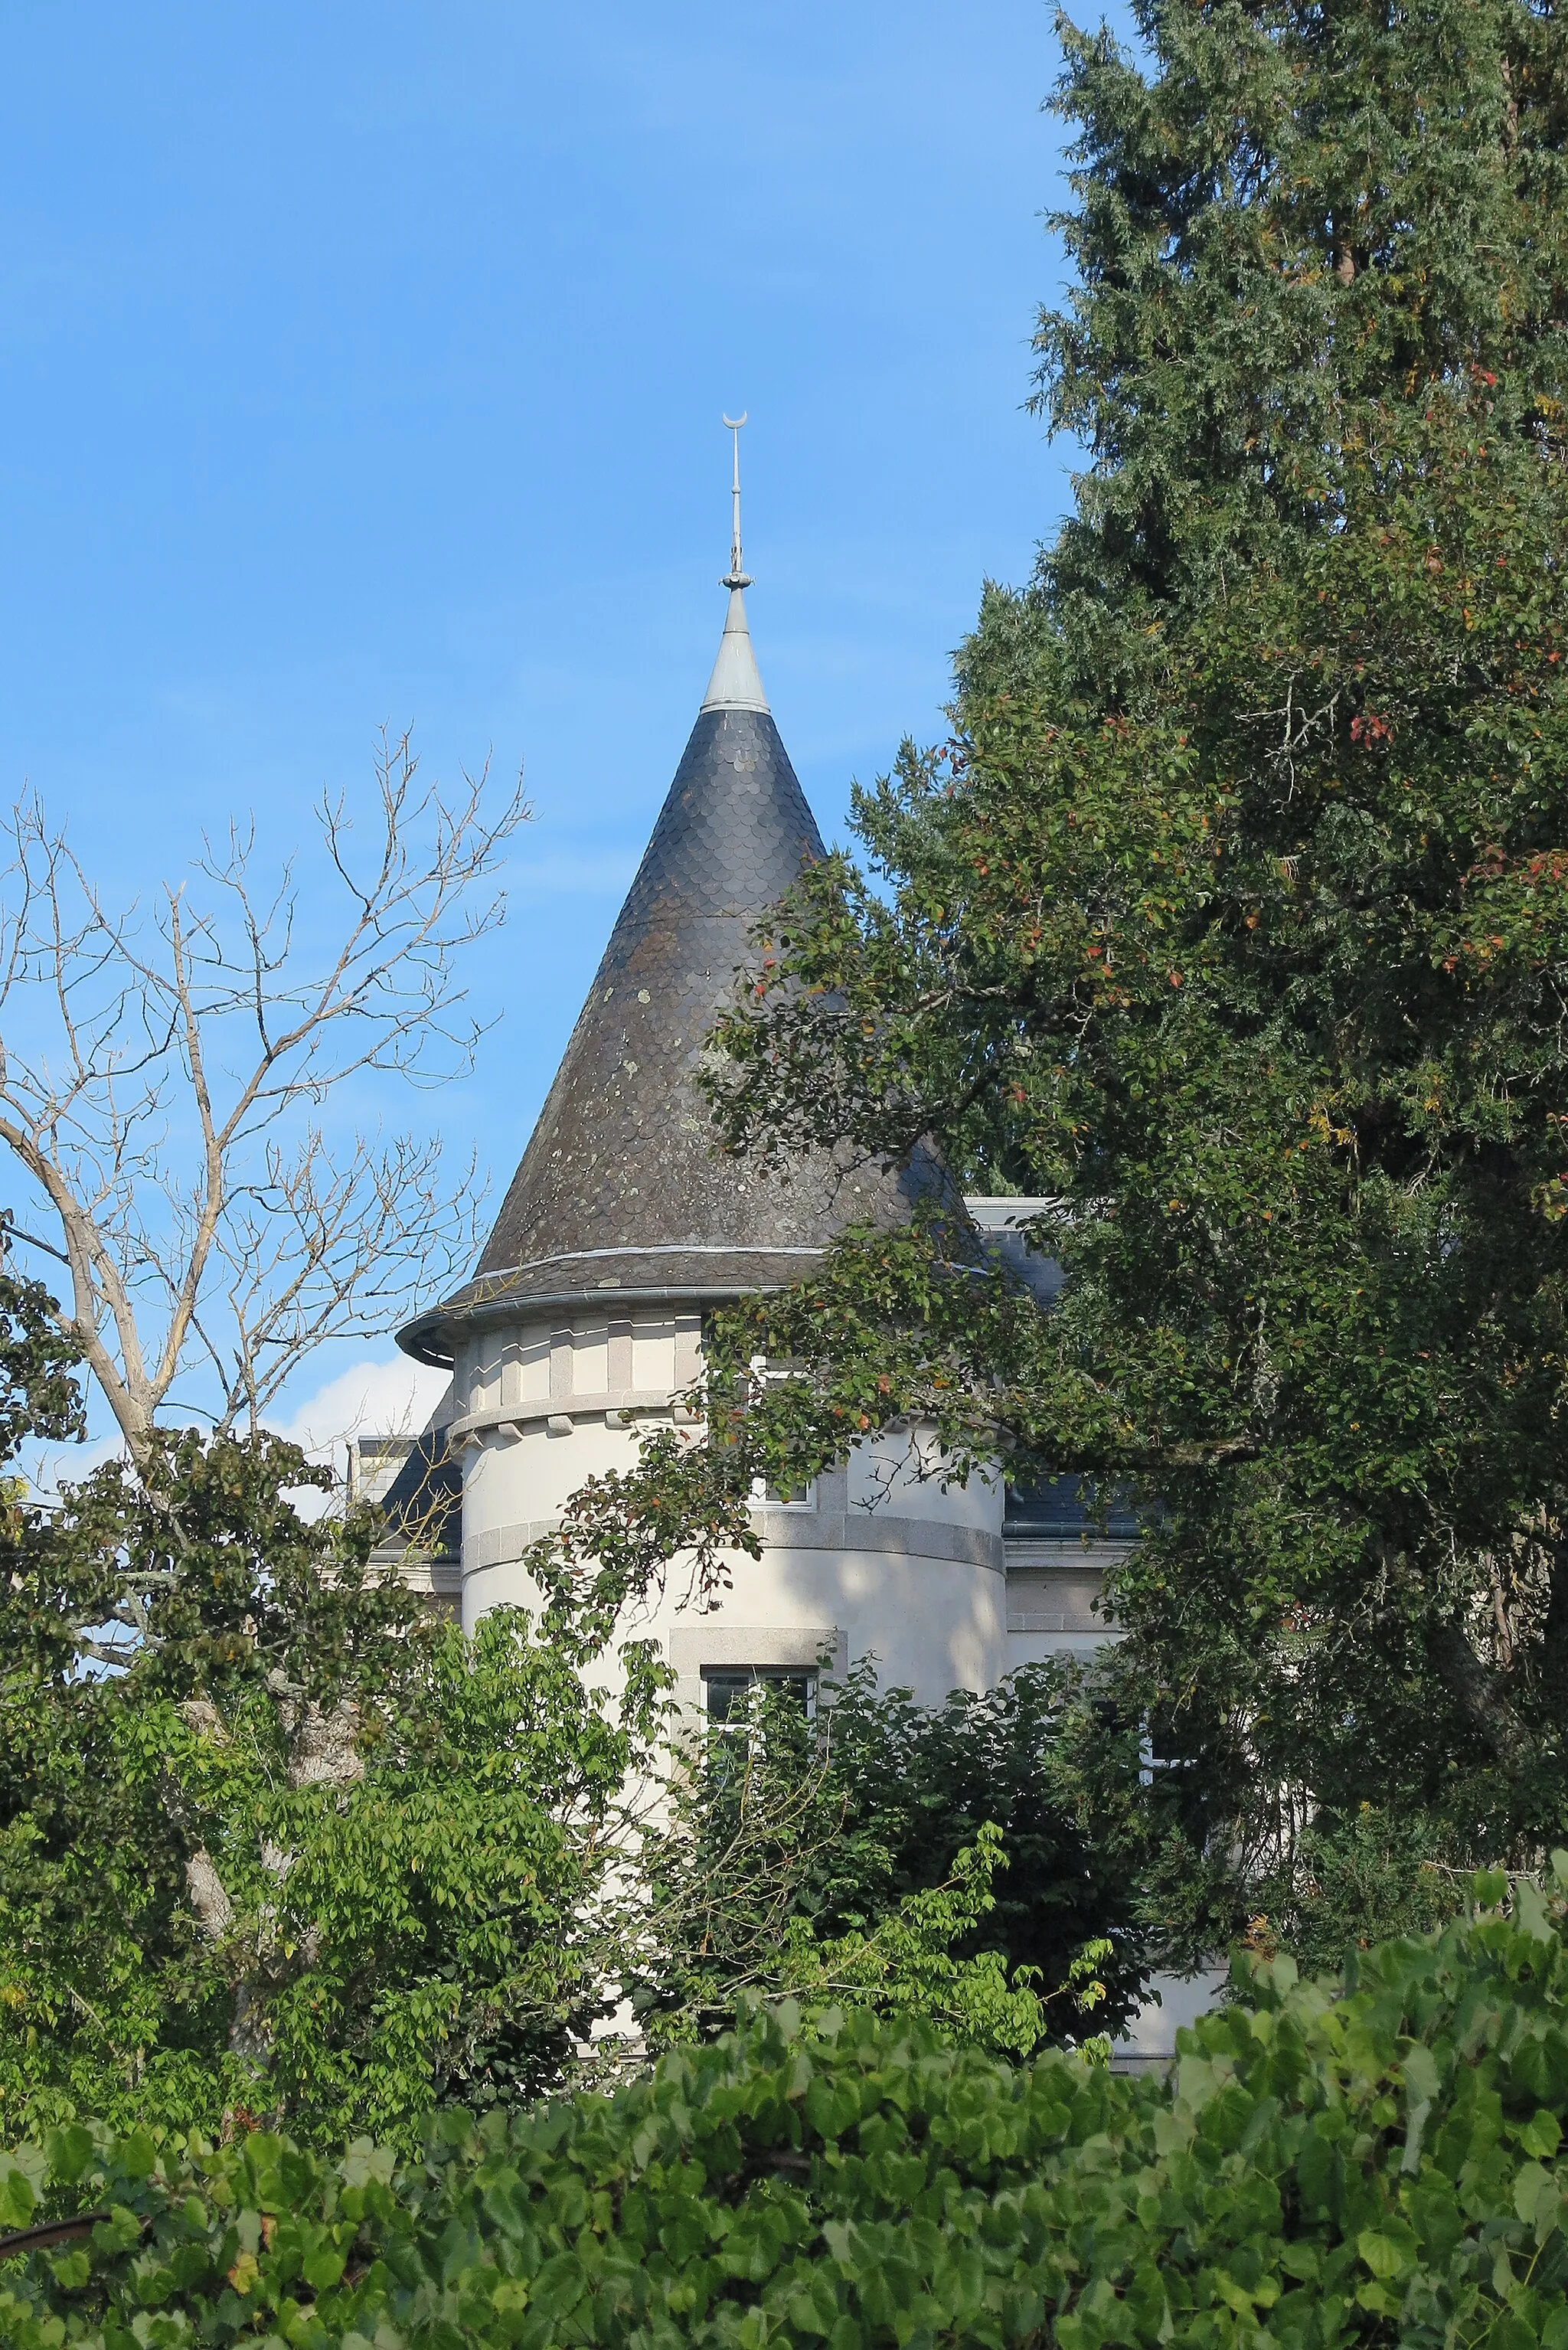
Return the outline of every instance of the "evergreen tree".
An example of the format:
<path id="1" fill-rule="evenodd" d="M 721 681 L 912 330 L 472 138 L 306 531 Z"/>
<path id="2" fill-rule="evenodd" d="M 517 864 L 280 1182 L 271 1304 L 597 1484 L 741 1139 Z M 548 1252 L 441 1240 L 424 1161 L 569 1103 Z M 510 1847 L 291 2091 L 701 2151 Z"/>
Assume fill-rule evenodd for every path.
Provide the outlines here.
<path id="1" fill-rule="evenodd" d="M 1147 1798 L 1146 1898 L 1193 1949 L 1263 1905 L 1307 1946 L 1441 1903 L 1445 1866 L 1540 1856 L 1568 1813 L 1568 205 L 1563 161 L 1568 46 L 1554 11 L 1506 0 L 1265 5 L 1172 0 L 1140 11 L 1141 57 L 1068 28 L 1060 108 L 1078 127 L 1074 208 L 1057 221 L 1076 269 L 1069 307 L 1041 321 L 1041 410 L 1087 452 L 1072 512 L 1023 597 L 991 590 L 961 663 L 954 738 L 857 800 L 871 878 L 830 858 L 772 924 L 712 1085 L 734 1145 L 763 1152 L 827 1141 L 894 1153 L 933 1133 L 966 1179 L 1053 1200 L 1034 1235 L 1068 1274 L 1051 1316 L 971 1263 L 951 1222 L 846 1242 L 815 1284 L 749 1309 L 715 1333 L 714 1512 L 740 1475 L 826 1461 L 854 1434 L 914 1416 L 941 1431 L 953 1461 L 1081 1471 L 1102 1500 L 1131 1488 L 1146 1535 L 1109 1596 L 1130 1637 L 1106 1673 L 1128 1715 L 1158 1721 L 1166 1761 Z M 753 1393 L 744 1366 L 761 1349 L 797 1375 Z M 634 1481 L 598 1511 L 635 1519 L 650 1506 Z"/>

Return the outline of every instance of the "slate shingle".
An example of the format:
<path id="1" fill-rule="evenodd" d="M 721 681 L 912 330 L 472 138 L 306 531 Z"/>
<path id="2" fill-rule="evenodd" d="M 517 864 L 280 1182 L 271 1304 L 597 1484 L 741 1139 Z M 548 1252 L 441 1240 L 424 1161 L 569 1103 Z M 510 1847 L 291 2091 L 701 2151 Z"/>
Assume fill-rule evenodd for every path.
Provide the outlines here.
<path id="1" fill-rule="evenodd" d="M 707 1035 L 748 956 L 748 931 L 824 847 L 771 713 L 722 707 L 701 712 L 551 1089 L 472 1282 L 400 1335 L 401 1344 L 429 1360 L 449 1360 L 455 1324 L 524 1303 L 560 1305 L 617 1288 L 628 1296 L 713 1298 L 798 1277 L 825 1243 L 851 1221 L 903 1222 L 919 1192 L 942 1179 L 929 1161 L 906 1170 L 863 1167 L 844 1172 L 821 1158 L 804 1162 L 785 1180 L 715 1155 L 711 1116 L 693 1079 Z"/>

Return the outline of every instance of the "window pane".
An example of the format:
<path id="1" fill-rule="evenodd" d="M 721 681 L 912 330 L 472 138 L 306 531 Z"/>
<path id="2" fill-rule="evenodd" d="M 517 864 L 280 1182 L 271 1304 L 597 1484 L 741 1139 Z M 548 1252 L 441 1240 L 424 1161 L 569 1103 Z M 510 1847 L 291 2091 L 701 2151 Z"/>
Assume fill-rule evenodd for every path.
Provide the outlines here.
<path id="1" fill-rule="evenodd" d="M 1085 1508 L 1083 1477 L 1074 1474 L 1045 1477 L 1006 1488 L 1004 1533 L 1046 1539 L 1064 1539 L 1098 1533 L 1098 1521 Z M 1106 1519 L 1106 1533 L 1113 1539 L 1136 1539 L 1138 1530 L 1136 1516 L 1127 1507 L 1113 1507 Z"/>
<path id="2" fill-rule="evenodd" d="M 780 1507 L 810 1508 L 815 1506 L 815 1485 L 809 1481 L 794 1484 L 782 1485 L 762 1478 L 753 1480 L 752 1497 L 754 1502 Z"/>
<path id="3" fill-rule="evenodd" d="M 705 1667 L 701 1669 L 706 1707 L 710 1720 L 721 1723 L 746 1715 L 753 1690 L 762 1683 L 790 1696 L 804 1712 L 811 1712 L 816 1673 L 807 1668 L 736 1667 Z"/>

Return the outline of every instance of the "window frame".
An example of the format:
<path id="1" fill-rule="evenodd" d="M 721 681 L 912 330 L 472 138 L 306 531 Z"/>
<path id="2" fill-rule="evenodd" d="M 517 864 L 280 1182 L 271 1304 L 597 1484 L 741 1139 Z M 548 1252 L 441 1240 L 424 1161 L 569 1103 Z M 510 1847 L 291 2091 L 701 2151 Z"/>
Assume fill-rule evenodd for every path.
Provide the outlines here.
<path id="1" fill-rule="evenodd" d="M 700 1667 L 700 1684 L 702 1694 L 701 1714 L 710 1730 L 727 1733 L 745 1728 L 753 1692 L 763 1683 L 786 1687 L 798 1686 L 802 1696 L 804 1717 L 808 1722 L 815 1721 L 820 1665 L 764 1665 L 735 1663 L 732 1664 L 706 1664 Z M 740 1684 L 735 1692 L 745 1702 L 739 1715 L 714 1711 L 711 1693 L 716 1684 Z"/>

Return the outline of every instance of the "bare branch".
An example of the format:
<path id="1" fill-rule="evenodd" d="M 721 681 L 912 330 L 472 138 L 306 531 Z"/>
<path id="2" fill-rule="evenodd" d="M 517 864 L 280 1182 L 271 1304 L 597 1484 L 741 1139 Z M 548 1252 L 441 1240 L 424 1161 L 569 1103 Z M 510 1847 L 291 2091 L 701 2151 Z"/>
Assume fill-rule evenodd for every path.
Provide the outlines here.
<path id="1" fill-rule="evenodd" d="M 139 1457 L 178 1377 L 194 1361 L 218 1381 L 218 1425 L 254 1424 L 305 1351 L 324 1338 L 380 1331 L 469 1261 L 477 1201 L 472 1164 L 447 1176 L 439 1139 L 352 1131 L 323 1115 L 373 1074 L 436 1086 L 467 1072 L 483 1029 L 467 1010 L 460 951 L 504 915 L 496 879 L 508 843 L 530 813 L 518 785 L 493 803 L 485 771 L 451 795 L 421 785 L 408 735 L 380 740 L 368 823 L 341 797 L 320 802 L 321 869 L 338 895 L 342 920 L 325 948 L 319 904 L 303 904 L 291 866 L 263 887 L 253 870 L 254 832 L 232 825 L 219 849 L 207 840 L 187 883 L 167 888 L 152 910 L 112 911 L 35 797 L 13 809 L 0 915 L 0 1148 L 42 1218 L 10 1225 L 16 1240 L 49 1253 L 70 1275 L 62 1313 L 135 1456 Z"/>

